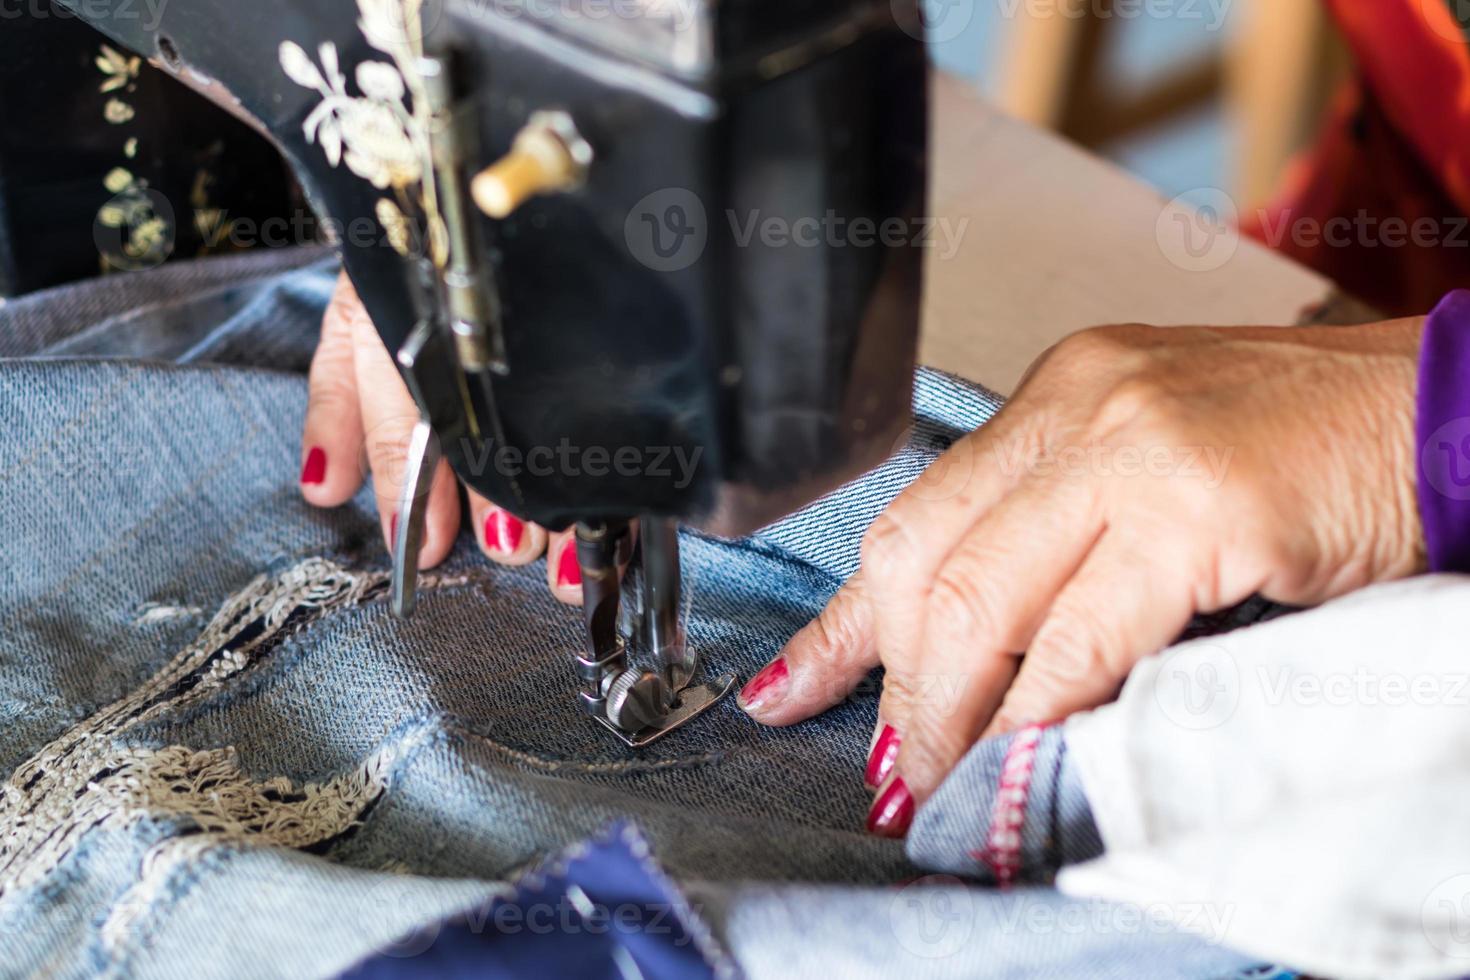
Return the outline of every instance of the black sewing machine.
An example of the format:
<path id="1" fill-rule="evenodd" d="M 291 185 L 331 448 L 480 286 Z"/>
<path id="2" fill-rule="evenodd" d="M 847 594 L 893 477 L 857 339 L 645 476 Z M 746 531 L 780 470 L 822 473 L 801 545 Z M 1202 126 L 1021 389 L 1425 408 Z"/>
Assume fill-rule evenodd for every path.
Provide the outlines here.
<path id="1" fill-rule="evenodd" d="M 912 0 L 555 0 L 180 0 L 144 10 L 139 0 L 62 0 L 118 47 L 124 72 L 138 54 L 267 135 L 283 152 L 316 212 L 335 227 L 346 268 L 420 407 L 395 545 L 395 610 L 410 614 L 427 481 L 441 452 L 466 483 L 518 515 L 554 528 L 575 524 L 584 585 L 586 646 L 575 659 L 583 707 L 633 745 L 646 745 L 730 691 L 733 676 L 696 684 L 698 661 L 683 639 L 676 521 L 726 535 L 742 534 L 790 512 L 873 464 L 892 449 L 907 424 L 919 313 L 923 250 L 911 244 L 926 185 L 926 57 Z"/>

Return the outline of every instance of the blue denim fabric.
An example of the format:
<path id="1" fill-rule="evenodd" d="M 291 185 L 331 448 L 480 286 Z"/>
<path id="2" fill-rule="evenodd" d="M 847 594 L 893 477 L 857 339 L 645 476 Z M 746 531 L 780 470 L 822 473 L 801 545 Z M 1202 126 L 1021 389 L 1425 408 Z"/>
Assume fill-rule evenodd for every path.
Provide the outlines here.
<path id="1" fill-rule="evenodd" d="M 7 301 L 0 310 L 5 328 L 0 333 L 0 357 L 117 357 L 187 363 L 270 367 L 277 370 L 306 371 L 314 345 L 315 329 L 295 329 L 322 308 L 330 294 L 337 262 L 332 250 L 314 247 L 260 252 L 182 263 L 171 263 L 143 274 L 105 277 L 46 290 Z M 290 276 L 284 274 L 307 267 L 322 274 Z M 284 329 L 269 329 L 274 317 L 282 317 Z"/>
<path id="2" fill-rule="evenodd" d="M 721 923 L 727 942 L 748 975 L 762 977 L 880 978 L 884 980 L 1019 980 L 1023 978 L 1103 980 L 1221 980 L 1253 976 L 1252 961 L 1180 931 L 1161 917 L 1166 910 L 1065 897 L 1049 887 L 1023 887 L 1004 891 L 975 887 L 960 878 L 931 874 L 883 890 L 836 887 L 747 885 L 714 889 L 691 888 L 694 900 L 707 917 Z M 1181 909 L 1186 917 L 1201 918 L 1230 911 Z"/>
<path id="3" fill-rule="evenodd" d="M 860 779 L 877 700 L 871 689 L 812 722 L 781 731 L 758 727 L 728 701 L 679 735 L 633 753 L 577 711 L 570 658 L 580 639 L 578 614 L 550 599 L 541 568 L 505 569 L 483 561 L 466 535 L 448 562 L 426 578 L 417 618 L 397 623 L 385 604 L 387 560 L 369 490 L 330 512 L 305 506 L 296 485 L 305 384 L 298 371 L 309 352 L 333 271 L 312 255 L 288 257 L 304 267 L 279 278 L 252 276 L 244 261 L 222 276 L 197 266 L 203 289 L 149 272 L 109 285 L 103 311 L 66 295 L 0 307 L 0 336 L 25 323 L 12 351 L 52 358 L 0 360 L 0 532 L 8 558 L 0 572 L 0 772 L 10 773 L 0 791 L 0 975 L 258 977 L 333 975 L 425 925 L 504 895 L 517 871 L 622 819 L 633 819 L 734 959 L 751 975 L 784 975 L 797 966 L 844 962 L 867 974 L 930 976 L 1014 975 L 1061 965 L 1078 976 L 1229 975 L 1242 958 L 1171 929 L 1040 929 L 1005 915 L 1026 902 L 1072 907 L 1052 891 L 987 892 L 949 883 L 978 909 L 965 942 L 942 953 L 903 940 L 916 912 L 894 909 L 895 886 L 920 874 L 899 845 L 861 832 L 869 797 Z M 746 542 L 684 535 L 683 562 L 693 603 L 688 635 L 711 669 L 749 676 L 819 610 L 855 562 L 860 529 L 941 444 L 995 411 L 995 398 L 927 372 L 918 381 L 919 440 L 871 478 Z M 57 353 L 117 354 L 130 349 L 188 364 L 56 358 Z M 160 319 L 189 326 L 187 343 L 172 345 Z M 716 973 L 736 968 L 710 952 Z"/>
<path id="4" fill-rule="evenodd" d="M 995 873 L 985 858 L 1002 771 L 1015 736 L 988 739 L 972 748 L 946 781 L 917 814 L 908 837 L 908 855 L 918 866 L 995 884 Z M 1103 843 L 1075 765 L 1070 761 L 1062 727 L 1054 726 L 1043 730 L 1035 751 L 1019 837 L 1017 882 L 1050 884 L 1059 868 L 1095 858 L 1103 854 Z"/>
<path id="5" fill-rule="evenodd" d="M 646 842 L 633 825 L 619 825 L 526 873 L 516 884 L 513 893 L 479 908 L 465 910 L 451 920 L 399 939 L 396 949 L 382 952 L 343 974 L 343 980 L 512 980 L 523 977 L 577 977 L 586 980 L 716 980 L 715 963 L 729 963 L 685 898 L 653 862 Z"/>

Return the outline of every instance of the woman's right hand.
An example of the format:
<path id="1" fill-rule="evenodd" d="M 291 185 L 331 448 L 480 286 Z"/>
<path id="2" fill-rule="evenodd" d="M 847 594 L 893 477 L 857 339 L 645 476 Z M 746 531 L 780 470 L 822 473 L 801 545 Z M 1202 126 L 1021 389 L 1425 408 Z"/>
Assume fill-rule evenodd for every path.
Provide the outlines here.
<path id="1" fill-rule="evenodd" d="M 383 534 L 391 549 L 409 436 L 420 414 L 346 274 L 341 275 L 323 321 L 321 337 L 310 368 L 309 395 L 302 450 L 301 491 L 307 502 L 320 507 L 337 507 L 354 497 L 367 473 L 371 473 Z M 465 488 L 476 540 L 486 556 L 503 565 L 526 565 L 548 554 L 547 583 L 553 595 L 564 603 L 581 604 L 581 585 L 572 532 L 549 533 L 538 525 L 521 520 L 473 491 Z M 459 530 L 461 507 L 453 471 L 441 460 L 430 490 L 419 567 L 430 568 L 447 558 Z"/>
<path id="2" fill-rule="evenodd" d="M 861 571 L 742 693 L 741 704 L 759 722 L 792 725 L 840 701 L 879 663 L 886 669 L 868 780 L 881 786 L 871 829 L 895 837 L 977 739 L 1059 719 L 1110 701 L 1136 663 L 1172 643 L 1195 613 L 1226 609 L 1255 594 L 1291 605 L 1313 605 L 1368 585 L 1421 572 L 1427 559 L 1415 492 L 1415 389 L 1423 318 L 1349 328 L 1227 328 L 1116 326 L 1079 332 L 1046 354 L 995 420 L 955 444 L 872 525 L 863 542 Z"/>

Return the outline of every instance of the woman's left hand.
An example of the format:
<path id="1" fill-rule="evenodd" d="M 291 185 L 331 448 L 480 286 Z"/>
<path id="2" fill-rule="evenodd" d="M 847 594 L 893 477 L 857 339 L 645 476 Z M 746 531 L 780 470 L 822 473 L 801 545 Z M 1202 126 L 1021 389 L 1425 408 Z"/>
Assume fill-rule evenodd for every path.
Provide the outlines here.
<path id="1" fill-rule="evenodd" d="M 324 314 L 319 343 L 311 364 L 302 448 L 301 495 L 315 507 L 338 507 L 354 497 L 366 476 L 371 476 L 384 541 L 390 552 L 394 545 L 398 501 L 405 479 L 409 439 L 420 413 L 345 271 Z M 547 554 L 546 577 L 551 594 L 562 602 L 578 605 L 582 602 L 581 578 L 572 530 L 552 532 L 517 517 L 466 486 L 465 495 L 479 548 L 491 560 L 507 566 L 527 565 Z M 431 568 L 448 558 L 460 528 L 461 510 L 456 478 L 447 461 L 441 461 L 428 492 L 419 568 Z"/>
<path id="2" fill-rule="evenodd" d="M 1097 328 L 1070 337 L 1039 360 L 1013 400 L 990 424 L 956 444 L 890 506 L 864 537 L 861 571 L 740 695 L 751 716 L 772 726 L 793 724 L 838 703 L 879 663 L 887 669 L 867 777 L 880 788 L 868 827 L 894 837 L 978 738 L 1054 719 L 1110 701 L 1136 661 L 1169 645 L 1195 613 L 1225 609 L 1255 594 L 1303 606 L 1424 568 L 1424 543 L 1415 497 L 1414 401 L 1421 319 L 1352 328 Z"/>

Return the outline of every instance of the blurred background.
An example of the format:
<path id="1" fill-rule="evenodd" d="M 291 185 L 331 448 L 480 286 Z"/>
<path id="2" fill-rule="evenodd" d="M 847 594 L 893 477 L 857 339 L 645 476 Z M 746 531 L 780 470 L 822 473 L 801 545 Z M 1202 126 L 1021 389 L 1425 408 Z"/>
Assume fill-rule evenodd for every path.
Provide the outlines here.
<path id="1" fill-rule="evenodd" d="M 1059 132 L 1123 166 L 1170 197 L 1204 187 L 1220 188 L 1244 204 L 1265 202 L 1294 153 L 1310 143 L 1322 113 L 1345 70 L 1347 62 L 1320 0 L 924 0 L 928 34 L 941 67 L 972 80 L 988 98 L 1010 113 Z"/>

